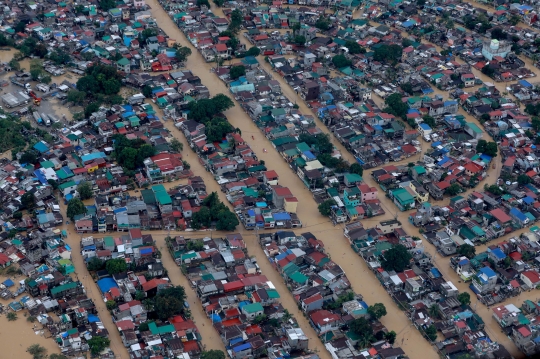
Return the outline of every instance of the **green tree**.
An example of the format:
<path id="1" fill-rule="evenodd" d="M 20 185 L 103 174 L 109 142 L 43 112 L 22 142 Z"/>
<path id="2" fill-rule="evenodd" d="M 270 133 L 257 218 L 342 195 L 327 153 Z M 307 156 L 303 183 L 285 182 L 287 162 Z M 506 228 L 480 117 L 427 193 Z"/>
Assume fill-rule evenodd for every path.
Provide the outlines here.
<path id="1" fill-rule="evenodd" d="M 343 55 L 339 54 L 340 55 L 336 55 L 332 58 L 332 62 L 336 68 L 340 68 L 347 67 L 352 65 L 352 62 L 347 58 Z"/>
<path id="2" fill-rule="evenodd" d="M 177 49 L 175 53 L 175 57 L 177 61 L 182 62 L 186 61 L 187 59 L 192 53 L 191 49 L 188 47 L 181 47 Z"/>
<path id="3" fill-rule="evenodd" d="M 67 99 L 68 101 L 73 103 L 79 105 L 83 103 L 86 97 L 86 95 L 84 92 L 76 90 L 69 90 L 67 94 Z"/>
<path id="4" fill-rule="evenodd" d="M 437 304 L 433 304 L 429 307 L 428 312 L 429 316 L 435 319 L 440 317 L 440 310 L 438 305 Z"/>
<path id="5" fill-rule="evenodd" d="M 37 162 L 37 158 L 36 154 L 32 151 L 25 151 L 21 156 L 19 161 L 20 161 L 21 164 L 27 163 L 25 164 L 34 164 Z"/>
<path id="6" fill-rule="evenodd" d="M 29 192 L 25 192 L 21 197 L 21 203 L 23 207 L 27 209 L 31 209 L 34 207 L 35 203 L 35 199 L 33 193 Z"/>
<path id="7" fill-rule="evenodd" d="M 326 216 L 330 216 L 331 212 L 331 208 L 337 203 L 332 199 L 329 199 L 319 204 L 318 208 L 321 215 Z"/>
<path id="8" fill-rule="evenodd" d="M 390 113 L 398 117 L 405 118 L 406 115 L 409 108 L 407 104 L 402 101 L 402 95 L 398 93 L 394 93 L 385 99 L 385 104 L 389 107 L 386 107 L 383 111 Z"/>
<path id="9" fill-rule="evenodd" d="M 211 224 L 211 213 L 209 208 L 207 207 L 201 207 L 198 211 L 192 214 L 191 223 L 191 227 L 196 230 L 200 229 L 204 227 L 209 228 Z"/>
<path id="10" fill-rule="evenodd" d="M 122 273 L 127 271 L 127 263 L 126 263 L 124 258 L 117 258 L 115 259 L 110 259 L 106 261 L 105 266 L 106 269 L 108 273 L 112 275 L 113 274 Z"/>
<path id="11" fill-rule="evenodd" d="M 508 20 L 509 23 L 513 26 L 517 25 L 521 20 L 521 17 L 519 15 L 515 14 L 512 14 Z"/>
<path id="12" fill-rule="evenodd" d="M 104 268 L 104 262 L 100 259 L 97 257 L 92 257 L 87 263 L 87 267 L 89 271 L 98 271 Z"/>
<path id="13" fill-rule="evenodd" d="M 358 335 L 362 338 L 366 339 L 370 339 L 373 335 L 373 330 L 371 324 L 365 318 L 361 317 L 362 318 L 355 319 L 349 326 L 350 330 L 357 334 Z"/>
<path id="14" fill-rule="evenodd" d="M 465 243 L 458 247 L 457 252 L 458 255 L 464 256 L 470 259 L 474 258 L 476 254 L 476 250 L 475 246 L 470 245 Z"/>
<path id="15" fill-rule="evenodd" d="M 445 194 L 452 196 L 454 196 L 462 192 L 462 187 L 457 183 L 453 183 L 453 184 L 446 188 L 445 190 Z"/>
<path id="16" fill-rule="evenodd" d="M 496 28 L 491 31 L 491 38 L 493 39 L 502 40 L 506 40 L 507 36 L 507 35 L 503 29 L 501 28 Z"/>
<path id="17" fill-rule="evenodd" d="M 384 44 L 375 49 L 373 56 L 374 60 L 386 63 L 395 64 L 400 60 L 402 56 L 402 52 L 403 48 L 401 46 L 393 44 L 394 45 L 388 45 Z"/>
<path id="18" fill-rule="evenodd" d="M 225 1 L 226 0 L 213 0 L 214 4 L 218 7 L 222 7 Z"/>
<path id="19" fill-rule="evenodd" d="M 223 94 L 219 94 L 210 99 L 202 99 L 197 101 L 193 101 L 189 103 L 188 108 L 190 111 L 188 115 L 188 118 L 204 124 L 210 121 L 214 118 L 216 114 L 222 113 L 230 108 L 234 107 L 234 102 L 227 96 Z"/>
<path id="20" fill-rule="evenodd" d="M 363 168 L 360 164 L 356 163 L 354 163 L 350 165 L 350 167 L 349 172 L 352 173 L 356 174 L 360 176 L 364 175 L 363 174 Z"/>
<path id="21" fill-rule="evenodd" d="M 27 352 L 31 355 L 33 359 L 47 359 L 47 349 L 44 347 L 38 344 L 33 344 L 27 348 Z"/>
<path id="22" fill-rule="evenodd" d="M 401 89 L 410 95 L 412 95 L 414 94 L 413 89 L 413 87 L 411 83 L 405 83 L 400 85 Z"/>
<path id="23" fill-rule="evenodd" d="M 108 338 L 104 337 L 97 336 L 93 336 L 90 340 L 86 341 L 89 346 L 92 355 L 96 356 L 98 355 L 110 345 L 110 341 Z"/>
<path id="24" fill-rule="evenodd" d="M 92 198 L 93 198 L 94 192 L 93 194 L 92 186 L 90 182 L 82 182 L 78 185 L 77 190 L 79 193 L 81 200 L 86 200 Z"/>
<path id="25" fill-rule="evenodd" d="M 233 213 L 227 208 L 228 209 L 222 210 L 217 214 L 217 218 L 216 229 L 218 230 L 229 231 L 233 231 L 239 224 L 239 222 L 237 216 Z"/>
<path id="26" fill-rule="evenodd" d="M 13 71 L 19 71 L 21 69 L 20 62 L 14 59 L 12 59 L 11 61 L 10 59 L 9 65 Z"/>
<path id="27" fill-rule="evenodd" d="M 50 354 L 49 359 L 68 359 L 67 357 L 62 354 L 58 354 L 54 353 L 55 354 Z"/>
<path id="28" fill-rule="evenodd" d="M 492 77 L 494 75 L 495 71 L 490 65 L 487 65 L 483 67 L 481 71 L 482 73 L 490 77 Z"/>
<path id="29" fill-rule="evenodd" d="M 187 247 L 188 251 L 192 251 L 198 252 L 204 249 L 204 242 L 201 240 L 195 239 L 193 239 L 187 242 Z"/>
<path id="30" fill-rule="evenodd" d="M 243 18 L 243 16 L 241 10 L 237 9 L 236 9 L 231 12 L 230 24 L 229 22 L 228 30 L 235 34 L 240 30 L 242 24 Z"/>
<path id="31" fill-rule="evenodd" d="M 495 157 L 497 156 L 498 148 L 497 143 L 492 141 L 491 141 L 487 143 L 484 153 L 485 154 L 491 157 Z"/>
<path id="32" fill-rule="evenodd" d="M 151 98 L 152 96 L 152 88 L 150 86 L 146 85 L 142 87 L 142 94 L 147 98 Z"/>
<path id="33" fill-rule="evenodd" d="M 365 53 L 366 51 L 366 49 L 360 46 L 357 42 L 353 41 L 346 41 L 345 46 L 349 51 L 350 54 L 358 54 Z"/>
<path id="34" fill-rule="evenodd" d="M 393 247 L 388 250 L 384 252 L 383 251 L 381 264 L 385 270 L 393 270 L 397 272 L 401 272 L 409 267 L 410 261 L 412 257 L 410 253 L 404 245 L 398 244 L 391 246 Z"/>
<path id="35" fill-rule="evenodd" d="M 210 350 L 208 351 L 203 351 L 201 354 L 200 359 L 225 359 L 225 353 L 219 350 Z"/>
<path id="36" fill-rule="evenodd" d="M 227 134 L 233 132 L 234 128 L 225 118 L 220 117 L 216 117 L 206 124 L 205 133 L 209 142 L 222 141 Z"/>
<path id="37" fill-rule="evenodd" d="M 502 189 L 498 186 L 494 184 L 490 186 L 486 186 L 485 189 L 489 192 L 497 196 L 501 195 L 504 193 Z"/>
<path id="38" fill-rule="evenodd" d="M 52 61 L 56 64 L 59 65 L 67 64 L 71 59 L 70 55 L 68 53 L 61 49 L 55 49 L 50 53 L 48 57 Z"/>
<path id="39" fill-rule="evenodd" d="M 154 309 L 158 317 L 162 320 L 166 320 L 176 315 L 181 314 L 183 307 L 183 302 L 177 298 L 172 296 L 156 296 L 154 303 Z"/>
<path id="40" fill-rule="evenodd" d="M 173 138 L 171 141 L 170 145 L 171 149 L 175 152 L 179 152 L 183 151 L 183 143 L 178 140 L 179 139 Z"/>
<path id="41" fill-rule="evenodd" d="M 531 178 L 527 175 L 526 174 L 522 174 L 518 176 L 517 180 L 519 185 L 524 185 L 532 182 Z"/>
<path id="42" fill-rule="evenodd" d="M 86 118 L 90 117 L 92 114 L 93 113 L 98 111 L 100 107 L 100 104 L 97 102 L 92 102 L 86 106 L 84 110 L 84 114 Z"/>
<path id="43" fill-rule="evenodd" d="M 315 25 L 315 27 L 321 30 L 325 31 L 329 29 L 331 25 L 331 23 L 330 19 L 326 18 L 322 15 L 320 15 L 320 16 L 316 22 Z"/>
<path id="44" fill-rule="evenodd" d="M 368 312 L 370 316 L 378 320 L 387 314 L 387 311 L 383 303 L 376 303 L 373 305 L 368 307 Z"/>
<path id="45" fill-rule="evenodd" d="M 254 46 L 247 51 L 245 55 L 248 56 L 255 56 L 253 57 L 259 56 L 259 55 L 261 51 L 258 47 Z"/>
<path id="46" fill-rule="evenodd" d="M 428 115 L 424 115 L 423 118 L 423 122 L 425 123 L 432 128 L 432 129 L 436 127 L 436 123 L 434 118 L 433 117 Z"/>
<path id="47" fill-rule="evenodd" d="M 394 344 L 395 340 L 397 335 L 395 331 L 392 331 L 385 333 L 385 337 L 384 335 L 385 340 L 387 340 L 390 344 Z"/>
<path id="48" fill-rule="evenodd" d="M 470 298 L 470 294 L 467 292 L 463 292 L 459 294 L 457 298 L 459 302 L 463 305 L 469 305 L 471 302 Z"/>
<path id="49" fill-rule="evenodd" d="M 106 303 L 106 308 L 110 311 L 111 311 L 117 308 L 118 305 L 117 304 L 114 300 L 108 300 Z"/>
<path id="50" fill-rule="evenodd" d="M 425 329 L 425 333 L 429 340 L 434 341 L 436 340 L 437 336 L 437 330 L 435 326 L 433 325 L 431 325 Z"/>
<path id="51" fill-rule="evenodd" d="M 305 36 L 301 35 L 296 35 L 293 40 L 295 44 L 300 45 L 304 45 L 306 43 L 306 39 Z"/>
<path id="52" fill-rule="evenodd" d="M 237 66 L 234 66 L 230 68 L 229 76 L 233 79 L 237 79 L 240 77 L 245 75 L 246 71 L 245 67 L 241 65 Z"/>
<path id="53" fill-rule="evenodd" d="M 476 150 L 477 153 L 484 153 L 486 150 L 487 145 L 487 141 L 483 139 L 479 139 L 477 143 Z"/>
<path id="54" fill-rule="evenodd" d="M 8 321 L 14 321 L 18 319 L 18 317 L 16 313 L 11 311 L 7 314 L 6 318 L 7 316 Z"/>

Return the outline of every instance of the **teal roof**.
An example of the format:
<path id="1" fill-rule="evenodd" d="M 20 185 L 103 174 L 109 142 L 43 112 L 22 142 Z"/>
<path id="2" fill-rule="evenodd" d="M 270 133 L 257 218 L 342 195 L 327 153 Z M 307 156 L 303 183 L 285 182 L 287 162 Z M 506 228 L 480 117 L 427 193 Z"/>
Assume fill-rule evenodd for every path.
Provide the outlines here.
<path id="1" fill-rule="evenodd" d="M 61 293 L 61 292 L 76 288 L 78 286 L 78 282 L 72 282 L 62 285 L 58 286 L 51 289 L 51 294 L 54 295 Z"/>
<path id="2" fill-rule="evenodd" d="M 242 309 L 243 310 L 248 313 L 255 313 L 259 312 L 264 311 L 263 307 L 260 303 L 256 302 L 258 303 L 252 303 L 244 306 Z"/>

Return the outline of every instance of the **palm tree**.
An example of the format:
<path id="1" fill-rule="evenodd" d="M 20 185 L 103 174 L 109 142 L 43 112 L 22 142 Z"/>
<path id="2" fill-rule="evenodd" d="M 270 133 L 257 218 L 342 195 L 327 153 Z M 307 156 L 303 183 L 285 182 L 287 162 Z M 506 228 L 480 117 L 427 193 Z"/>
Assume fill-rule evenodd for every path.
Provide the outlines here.
<path id="1" fill-rule="evenodd" d="M 153 309 L 154 304 L 152 300 L 150 299 L 144 299 L 142 303 L 145 310 L 150 311 Z"/>

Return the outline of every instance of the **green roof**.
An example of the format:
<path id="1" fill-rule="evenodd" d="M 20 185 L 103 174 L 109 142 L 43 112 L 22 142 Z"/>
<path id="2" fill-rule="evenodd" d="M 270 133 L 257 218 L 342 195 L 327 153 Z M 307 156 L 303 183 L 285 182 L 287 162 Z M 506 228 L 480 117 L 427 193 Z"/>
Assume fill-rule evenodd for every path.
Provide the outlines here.
<path id="1" fill-rule="evenodd" d="M 307 280 L 308 282 L 308 277 L 303 274 L 299 272 L 295 272 L 297 273 L 293 273 L 290 277 L 291 280 L 300 284 L 306 284 Z"/>
<path id="2" fill-rule="evenodd" d="M 58 294 L 64 291 L 70 290 L 75 288 L 78 286 L 78 282 L 71 282 L 63 285 L 58 286 L 51 289 L 51 294 L 54 295 Z"/>
<path id="3" fill-rule="evenodd" d="M 158 327 L 157 326 L 154 322 L 150 322 L 148 326 L 149 329 L 153 335 L 160 335 L 175 332 L 176 330 L 174 326 L 175 325 L 169 324 L 164 326 Z"/>
<path id="4" fill-rule="evenodd" d="M 266 289 L 267 295 L 268 293 L 269 298 L 275 299 L 280 297 L 279 293 L 274 289 Z"/>
<path id="5" fill-rule="evenodd" d="M 412 196 L 406 189 L 402 188 L 399 188 L 392 191 L 393 196 L 403 205 L 414 202 L 414 198 Z"/>
<path id="6" fill-rule="evenodd" d="M 360 175 L 353 173 L 348 173 L 344 175 L 346 176 L 345 177 L 349 183 L 360 182 L 362 181 L 362 177 Z"/>
<path id="7" fill-rule="evenodd" d="M 245 312 L 250 313 L 254 313 L 259 312 L 264 310 L 262 305 L 261 304 L 257 302 L 258 303 L 253 303 L 246 305 L 242 308 Z"/>
<path id="8" fill-rule="evenodd" d="M 420 175 L 425 174 L 426 172 L 425 168 L 422 166 L 414 166 L 413 168 L 419 176 Z"/>
<path id="9" fill-rule="evenodd" d="M 54 167 L 54 163 L 51 161 L 42 161 L 44 162 L 40 162 L 41 167 L 44 168 L 52 168 Z"/>
<path id="10" fill-rule="evenodd" d="M 310 151 L 311 149 L 309 145 L 308 145 L 304 142 L 296 144 L 296 149 L 301 152 Z"/>
<path id="11" fill-rule="evenodd" d="M 161 205 L 168 205 L 172 204 L 172 202 L 171 198 L 167 193 L 165 188 L 161 183 L 160 185 L 156 185 L 152 186 L 152 189 L 155 195 L 157 202 Z"/>
<path id="12" fill-rule="evenodd" d="M 58 188 L 61 190 L 63 190 L 70 187 L 75 186 L 76 186 L 76 183 L 74 181 L 70 181 L 59 185 Z"/>
<path id="13" fill-rule="evenodd" d="M 105 237 L 104 238 L 104 245 L 108 247 L 114 246 L 114 241 L 113 237 L 109 236 Z"/>
<path id="14" fill-rule="evenodd" d="M 466 124 L 473 132 L 481 134 L 483 132 L 476 124 L 471 122 L 467 122 Z"/>
<path id="15" fill-rule="evenodd" d="M 129 65 L 130 63 L 128 59 L 124 57 L 123 58 L 117 61 L 117 64 L 122 66 Z"/>

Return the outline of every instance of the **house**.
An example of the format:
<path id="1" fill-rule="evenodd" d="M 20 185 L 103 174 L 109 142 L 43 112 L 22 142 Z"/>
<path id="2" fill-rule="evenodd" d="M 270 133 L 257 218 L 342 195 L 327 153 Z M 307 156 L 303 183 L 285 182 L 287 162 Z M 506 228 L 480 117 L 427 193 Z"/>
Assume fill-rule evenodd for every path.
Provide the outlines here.
<path id="1" fill-rule="evenodd" d="M 242 308 L 242 313 L 248 317 L 249 319 L 253 319 L 258 316 L 264 314 L 264 310 L 263 306 L 259 303 L 253 303 L 243 306 Z"/>
<path id="2" fill-rule="evenodd" d="M 523 227 L 529 223 L 530 219 L 517 208 L 516 207 L 512 207 L 512 208 L 509 212 L 509 216 L 513 219 L 515 223 L 521 227 Z"/>
<path id="3" fill-rule="evenodd" d="M 491 268 L 487 267 L 482 267 L 473 278 L 471 290 L 472 288 L 475 292 L 483 294 L 492 292 L 495 289 L 497 281 L 497 276 L 495 272 Z"/>
<path id="4" fill-rule="evenodd" d="M 529 288 L 533 289 L 539 286 L 540 284 L 540 274 L 537 272 L 532 270 L 528 270 L 526 271 L 525 271 L 520 274 L 520 278 Z"/>
<path id="5" fill-rule="evenodd" d="M 377 199 L 377 190 L 375 187 L 371 187 L 364 183 L 359 185 L 358 186 L 361 196 L 361 201 L 364 202 L 367 200 L 372 200 Z"/>
<path id="6" fill-rule="evenodd" d="M 321 334 L 331 331 L 336 330 L 340 327 L 341 323 L 341 319 L 338 314 L 332 313 L 326 310 L 320 309 L 322 310 L 317 310 L 310 313 L 309 317 L 312 324 L 318 333 Z"/>
<path id="7" fill-rule="evenodd" d="M 478 140 L 481 139 L 483 135 L 483 131 L 474 123 L 470 122 L 468 122 L 465 124 L 464 131 L 474 138 Z"/>
<path id="8" fill-rule="evenodd" d="M 465 73 L 461 75 L 461 81 L 464 83 L 464 87 L 473 87 L 475 84 L 475 78 L 474 74 L 470 73 Z"/>
<path id="9" fill-rule="evenodd" d="M 393 189 L 390 193 L 391 198 L 393 198 L 394 203 L 401 211 L 405 211 L 414 208 L 414 205 L 415 201 L 413 197 L 406 189 L 402 188 Z"/>
<path id="10" fill-rule="evenodd" d="M 421 135 L 425 137 L 430 135 L 432 133 L 432 129 L 431 128 L 428 124 L 424 123 L 420 123 L 418 129 L 421 134 Z"/>

